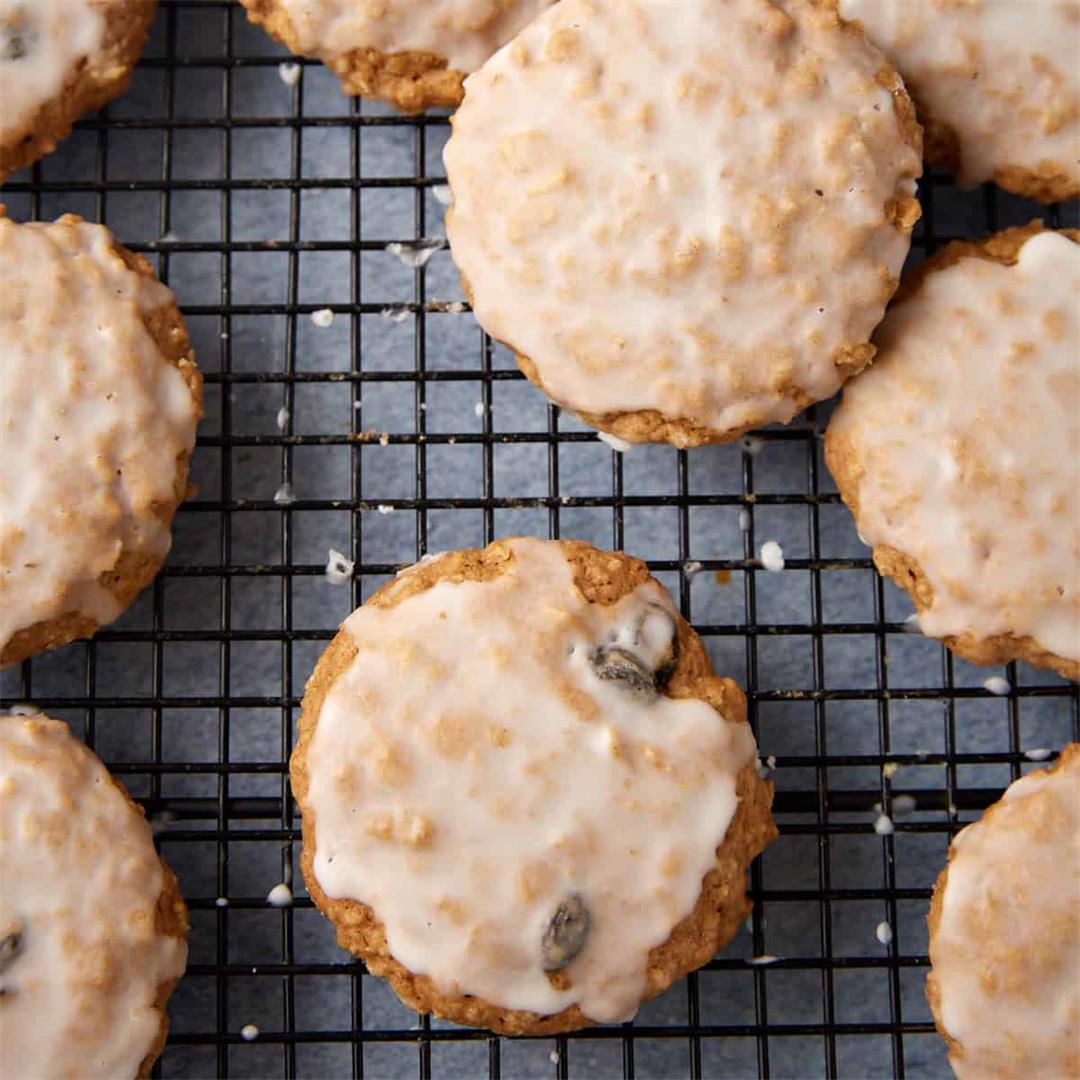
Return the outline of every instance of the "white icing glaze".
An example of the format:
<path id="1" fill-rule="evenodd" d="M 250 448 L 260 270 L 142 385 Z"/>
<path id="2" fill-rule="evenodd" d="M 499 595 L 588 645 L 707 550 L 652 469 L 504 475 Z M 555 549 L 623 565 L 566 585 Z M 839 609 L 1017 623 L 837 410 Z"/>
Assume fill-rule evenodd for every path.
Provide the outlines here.
<path id="1" fill-rule="evenodd" d="M 837 27 L 834 16 L 790 0 L 651 0 L 610 4 L 587 0 L 565 0 L 534 22 L 470 78 L 443 157 L 455 200 L 447 222 L 454 256 L 469 286 L 477 319 L 491 334 L 534 362 L 547 392 L 569 408 L 594 414 L 651 409 L 723 432 L 790 418 L 808 402 L 833 395 L 844 378 L 836 363 L 842 350 L 864 344 L 880 318 L 909 246 L 908 233 L 891 222 L 897 199 L 913 195 L 919 155 L 903 142 L 890 93 L 874 79 L 885 63 L 879 51 Z"/>
<path id="2" fill-rule="evenodd" d="M 947 124 L 958 136 L 962 157 L 960 177 L 969 183 L 993 179 L 995 170 L 1011 165 L 1034 169 L 1044 163 L 1054 163 L 1080 180 L 1080 2 L 1070 0 L 839 0 L 840 11 L 846 18 L 860 20 L 873 41 L 893 59 L 918 102 L 937 121 Z"/>
<path id="3" fill-rule="evenodd" d="M 40 107 L 60 94 L 66 81 L 80 61 L 94 53 L 100 46 L 104 30 L 104 20 L 99 0 L 0 0 L 0 130 L 8 136 L 27 127 Z"/>
<path id="4" fill-rule="evenodd" d="M 410 51 L 431 53 L 446 59 L 449 69 L 467 73 L 474 70 L 554 0 L 280 0 L 298 34 L 299 51 L 326 59 L 357 49 L 374 49 L 387 54 Z"/>
<path id="5" fill-rule="evenodd" d="M 1044 232 L 1026 241 L 1013 268 L 973 256 L 930 274 L 911 298 L 893 307 L 878 332 L 879 360 L 849 385 L 830 425 L 829 437 L 849 441 L 858 464 L 853 490 L 860 530 L 870 545 L 888 545 L 916 560 L 933 589 L 932 604 L 918 613 L 922 633 L 937 638 L 970 632 L 981 638 L 1004 634 L 1027 635 L 1061 658 L 1080 659 L 1080 313 L 1080 247 L 1059 233 Z"/>
<path id="6" fill-rule="evenodd" d="M 103 625 L 119 614 L 116 600 L 98 579 L 115 566 L 121 551 L 163 557 L 170 545 L 169 529 L 154 513 L 155 506 L 173 503 L 178 455 L 193 449 L 199 406 L 183 376 L 162 357 L 142 317 L 172 300 L 170 291 L 159 282 L 131 271 L 113 249 L 109 231 L 68 217 L 51 224 L 18 224 L 0 217 L 0 449 L 0 631 L 0 652 L 17 631 L 70 612 L 83 613 Z"/>
<path id="7" fill-rule="evenodd" d="M 133 1077 L 159 1035 L 160 1014 L 155 1006 L 159 986 L 181 976 L 186 963 L 187 943 L 156 929 L 156 910 L 164 878 L 145 818 L 116 787 L 101 762 L 70 734 L 66 724 L 39 717 L 0 720 L 0 934 L 21 933 L 21 949 L 0 977 L 0 1075 L 11 1078 L 88 1077 Z"/>
<path id="8" fill-rule="evenodd" d="M 942 899 L 940 921 L 930 943 L 933 978 L 940 994 L 939 1020 L 959 1045 L 949 1056 L 959 1078 L 1045 1078 L 1051 1080 L 1080 1075 L 1080 751 L 1074 745 L 1059 768 L 1032 773 L 1010 786 L 1002 799 L 982 818 L 955 837 Z"/>
<path id="9" fill-rule="evenodd" d="M 736 808 L 735 774 L 756 752 L 748 726 L 726 720 L 704 701 L 639 697 L 594 673 L 589 657 L 601 643 L 631 646 L 637 656 L 656 664 L 670 642 L 672 602 L 653 580 L 610 607 L 587 603 L 573 582 L 571 567 L 558 544 L 520 539 L 509 542 L 514 556 L 500 576 L 485 582 L 442 582 L 393 606 L 362 606 L 343 624 L 360 651 L 325 699 L 307 758 L 310 806 L 315 815 L 315 873 L 327 895 L 366 902 L 384 924 L 392 955 L 413 972 L 430 975 L 445 994 L 475 994 L 498 1006 L 552 1014 L 575 1003 L 596 1021 L 613 1022 L 631 1017 L 643 993 L 648 955 L 692 909 Z M 558 991 L 542 970 L 540 945 L 546 925 L 561 902 L 574 893 L 582 898 L 592 918 L 585 946 L 567 969 L 571 988 Z"/>

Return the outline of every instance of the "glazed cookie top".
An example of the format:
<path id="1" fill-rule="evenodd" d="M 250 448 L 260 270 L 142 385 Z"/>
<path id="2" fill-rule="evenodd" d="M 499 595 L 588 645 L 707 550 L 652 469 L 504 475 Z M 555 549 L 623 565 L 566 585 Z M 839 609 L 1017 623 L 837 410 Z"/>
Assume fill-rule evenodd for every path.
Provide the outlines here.
<path id="1" fill-rule="evenodd" d="M 430 976 L 441 994 L 478 996 L 493 1005 L 551 1015 L 574 1004 L 597 1022 L 629 1019 L 643 996 L 648 956 L 693 909 L 736 808 L 736 774 L 754 757 L 754 739 L 744 721 L 726 719 L 702 699 L 670 699 L 657 689 L 677 659 L 675 610 L 664 588 L 651 579 L 610 606 L 585 601 L 559 544 L 520 538 L 506 543 L 512 556 L 498 577 L 482 581 L 442 581 L 421 592 L 361 607 L 343 625 L 359 651 L 325 697 L 307 757 L 309 807 L 314 813 L 314 874 L 328 896 L 362 901 L 383 921 L 390 951 L 409 971 Z M 407 570 L 396 587 L 410 585 Z"/>
<path id="2" fill-rule="evenodd" d="M 0 131 L 16 131 L 26 126 L 40 107 L 60 94 L 66 81 L 80 62 L 100 48 L 105 23 L 101 0 L 0 0 Z"/>
<path id="3" fill-rule="evenodd" d="M 0 653 L 16 632 L 73 611 L 90 616 L 100 625 L 116 617 L 119 604 L 100 579 L 115 568 L 122 551 L 163 556 L 170 544 L 169 530 L 158 511 L 176 503 L 178 458 L 192 450 L 200 406 L 192 375 L 166 360 L 144 321 L 173 301 L 171 292 L 153 278 L 128 268 L 107 229 L 67 216 L 53 223 L 17 224 L 0 215 L 0 367 L 5 375 L 0 381 L 0 483 Z"/>
<path id="4" fill-rule="evenodd" d="M 930 945 L 939 1021 L 955 1042 L 949 1058 L 958 1077 L 1074 1077 L 1080 1065 L 1080 746 L 1069 747 L 1057 768 L 1032 773 L 1012 784 L 985 817 L 955 836 L 940 906 L 940 919 Z"/>
<path id="5" fill-rule="evenodd" d="M 160 931 L 156 912 L 165 877 L 145 817 L 116 786 L 100 761 L 71 735 L 65 724 L 42 717 L 0 719 L 0 942 L 0 1072 L 5 1076 L 134 1077 L 160 1035 L 159 987 L 182 975 L 188 950 L 183 939 Z"/>
<path id="6" fill-rule="evenodd" d="M 387 54 L 409 51 L 430 53 L 446 59 L 449 70 L 472 72 L 554 0 L 352 0 L 280 0 L 296 30 L 298 51 L 325 58 L 358 49 L 374 49 Z"/>
<path id="7" fill-rule="evenodd" d="M 919 103 L 931 117 L 953 129 L 960 141 L 960 179 L 972 183 L 993 179 L 999 168 L 1019 166 L 1034 170 L 1048 162 L 1065 169 L 1080 184 L 1080 1 L 1076 0 L 918 0 L 838 0 L 843 17 L 861 21 L 871 39 L 893 59 Z"/>
<path id="8" fill-rule="evenodd" d="M 854 509 L 862 535 L 870 546 L 886 545 L 917 561 L 932 590 L 932 602 L 919 604 L 921 629 L 934 638 L 972 633 L 983 639 L 1004 633 L 1031 637 L 1046 650 L 1070 661 L 1080 657 L 1080 412 L 1075 408 L 1080 390 L 1080 245 L 1049 230 L 1029 237 L 1020 249 L 1015 266 L 969 255 L 927 274 L 913 294 L 892 308 L 878 332 L 879 357 L 871 369 L 850 383 L 829 427 L 828 443 L 838 440 L 851 447 Z"/>
<path id="9" fill-rule="evenodd" d="M 723 433 L 790 418 L 809 401 L 828 397 L 872 355 L 865 342 L 881 317 L 908 249 L 920 155 L 910 106 L 880 53 L 829 11 L 803 0 L 684 0 L 680 2 L 565 0 L 537 19 L 469 79 L 444 157 L 454 200 L 447 226 L 480 325 L 533 363 L 548 395 L 575 411 L 596 415 L 651 410 Z"/>

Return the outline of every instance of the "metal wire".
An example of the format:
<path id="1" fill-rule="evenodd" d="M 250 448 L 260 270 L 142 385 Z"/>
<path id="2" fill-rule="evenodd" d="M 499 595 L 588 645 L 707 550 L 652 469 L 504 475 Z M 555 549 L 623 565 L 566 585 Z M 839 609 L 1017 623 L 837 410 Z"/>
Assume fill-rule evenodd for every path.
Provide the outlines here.
<path id="1" fill-rule="evenodd" d="M 70 147 L 6 186 L 12 214 L 42 219 L 69 208 L 123 228 L 151 206 L 155 238 L 132 243 L 177 287 L 200 348 L 212 414 L 199 440 L 202 488 L 177 517 L 178 550 L 134 615 L 82 645 L 27 663 L 1 686 L 4 706 L 25 699 L 74 723 L 158 822 L 163 852 L 179 869 L 193 921 L 192 959 L 159 1073 L 166 1075 L 555 1075 L 843 1075 L 923 1075 L 942 1069 L 941 1051 L 920 993 L 927 960 L 918 932 L 933 880 L 906 867 L 941 864 L 948 836 L 1030 765 L 1032 725 L 1063 740 L 1079 736 L 1076 687 L 1010 665 L 1006 723 L 995 746 L 972 746 L 966 737 L 967 710 L 991 704 L 982 683 L 946 651 L 909 633 L 891 588 L 875 577 L 865 549 L 835 547 L 845 514 L 820 456 L 821 408 L 788 429 L 764 431 L 739 454 L 736 471 L 702 482 L 708 451 L 673 452 L 670 490 L 638 484 L 629 461 L 612 452 L 606 491 L 584 493 L 568 483 L 593 434 L 549 405 L 538 423 L 503 431 L 500 407 L 523 377 L 487 338 L 475 331 L 472 360 L 432 364 L 440 334 L 472 317 L 429 289 L 430 266 L 413 269 L 407 292 L 389 302 L 372 288 L 366 264 L 389 240 L 365 236 L 369 192 L 412 198 L 412 240 L 429 235 L 432 189 L 445 182 L 436 149 L 448 123 L 444 116 L 403 117 L 344 98 L 336 111 L 312 115 L 304 94 L 326 72 L 306 61 L 285 106 L 254 113 L 243 79 L 289 60 L 226 3 L 166 0 L 136 79 L 155 89 L 149 109 L 126 108 L 124 99 L 81 123 Z M 407 561 L 450 535 L 483 542 L 516 530 L 579 535 L 647 556 L 712 650 L 744 684 L 762 749 L 784 747 L 774 769 L 781 840 L 752 870 L 752 931 L 633 1023 L 530 1044 L 421 1019 L 372 1024 L 382 986 L 342 952 L 312 944 L 322 928 L 293 871 L 301 837 L 286 773 L 303 678 L 343 612 L 297 613 L 303 585 L 324 575 L 309 539 L 311 522 L 323 514 L 347 518 L 348 556 L 356 561 L 353 605 Z M 963 194 L 936 174 L 924 180 L 915 258 L 963 231 L 976 236 L 1039 211 L 990 190 Z M 250 491 L 242 473 L 254 453 L 277 455 L 282 485 L 294 484 L 300 454 L 344 454 L 348 492 L 323 496 L 297 488 L 292 503 Z M 755 557 L 760 539 L 782 521 L 801 521 L 786 567 L 807 597 L 804 619 L 774 618 L 775 596 Z M 347 365 L 310 365 L 301 342 L 311 313 L 327 307 L 348 327 Z M 367 319 L 411 327 L 412 363 L 394 371 L 367 363 Z M 341 425 L 306 431 L 300 422 L 309 392 L 342 387 L 361 402 Z M 264 256 L 287 261 L 284 298 L 271 300 L 238 288 L 240 259 Z M 252 851 L 296 885 L 296 903 L 270 912 L 240 854 Z M 305 289 L 302 261 L 312 254 L 341 257 L 346 290 L 328 304 Z M 305 158 L 308 140 L 327 131 L 348 133 L 344 175 L 324 175 Z M 282 332 L 280 366 L 239 363 L 235 341 L 263 325 Z M 306 197 L 341 192 L 343 216 L 334 235 L 310 238 L 303 227 Z M 477 424 L 433 423 L 439 395 L 459 383 L 478 389 Z M 246 392 L 274 392 L 283 410 L 279 431 L 248 431 L 237 404 Z M 504 447 L 526 447 L 542 492 L 505 492 L 500 478 Z M 380 392 L 411 394 L 411 422 L 386 433 L 365 423 Z M 286 133 L 287 152 L 269 177 L 241 167 L 253 136 Z M 832 588 L 854 574 L 869 583 L 870 608 L 841 616 L 832 611 Z M 185 215 L 204 198 L 220 206 L 216 238 L 182 239 Z M 719 520 L 742 523 L 731 551 L 703 559 L 698 535 Z M 850 911 L 867 909 L 896 932 L 890 941 L 850 940 Z M 413 526 L 402 557 L 385 558 L 380 525 L 392 509 Z M 412 455 L 411 493 L 373 496 L 371 482 Z M 452 494 L 453 449 L 479 460 L 479 484 L 469 494 Z M 346 1013 L 326 1019 L 306 1006 L 330 980 L 345 988 Z M 246 947 L 255 916 L 277 922 L 277 951 L 256 957 Z M 380 132 L 411 139 L 411 160 L 382 174 Z M 245 198 L 262 207 L 270 235 L 283 214 L 285 236 L 269 240 L 236 218 Z M 740 618 L 711 607 L 696 583 L 715 581 L 742 603 Z M 277 652 L 277 685 L 258 689 L 245 679 L 257 653 L 263 666 Z M 178 760 L 172 742 L 205 728 L 205 756 Z M 273 1001 L 255 1042 L 240 1034 L 253 1002 Z M 865 647 L 866 668 L 833 670 L 839 645 Z M 254 729 L 275 732 L 262 758 L 235 755 Z M 250 619 L 249 591 L 278 608 L 264 621 Z M 108 733 L 122 716 L 146 737 L 120 742 Z M 217 143 L 217 161 L 190 153 L 189 136 Z M 792 466 L 779 486 L 764 465 L 772 453 Z M 776 935 L 796 923 L 806 932 L 783 953 Z M 875 833 L 877 809 L 893 814 L 895 833 Z M 1075 221 L 1074 206 L 1044 215 L 1054 225 Z M 848 868 L 876 864 L 880 872 L 854 882 Z M 214 619 L 184 618 L 197 597 Z M 936 733 L 927 749 L 912 741 L 909 730 Z M 899 815 L 897 795 L 914 798 L 917 812 Z M 912 681 L 910 648 L 926 659 Z M 790 659 L 803 674 L 776 680 Z"/>

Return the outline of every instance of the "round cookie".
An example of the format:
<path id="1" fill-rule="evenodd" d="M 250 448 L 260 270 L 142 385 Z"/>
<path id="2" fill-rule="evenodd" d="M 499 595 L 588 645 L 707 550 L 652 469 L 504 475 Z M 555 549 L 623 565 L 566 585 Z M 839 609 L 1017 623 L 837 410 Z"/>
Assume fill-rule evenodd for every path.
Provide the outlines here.
<path id="1" fill-rule="evenodd" d="M 116 618 L 158 571 L 169 549 L 172 514 L 187 493 L 188 463 L 201 410 L 201 381 L 173 294 L 156 279 L 147 261 L 119 246 L 108 230 L 68 214 L 52 223 L 15 224 L 0 209 L 0 444 L 0 659 L 1 667 L 84 636 Z"/>
<path id="2" fill-rule="evenodd" d="M 175 877 L 157 854 L 144 814 L 91 751 L 72 736 L 66 724 L 40 716 L 0 718 L 0 963 L 0 1075 L 8 1077 L 147 1077 L 164 1044 L 167 1030 L 166 1001 L 186 968 L 188 917 Z"/>
<path id="3" fill-rule="evenodd" d="M 147 38 L 156 7 L 156 0 L 0 0 L 0 180 L 54 150 L 58 141 L 68 135 L 76 120 L 85 112 L 99 108 L 124 91 Z"/>
<path id="4" fill-rule="evenodd" d="M 436 106 L 456 107 L 461 101 L 463 79 L 555 0 L 376 0 L 240 0 L 251 19 L 296 54 L 318 58 L 340 78 L 344 92 L 385 101 L 408 114 Z"/>
<path id="5" fill-rule="evenodd" d="M 950 845 L 948 863 L 935 884 L 928 921 L 931 970 L 927 978 L 927 994 L 939 1033 L 948 1041 L 950 1063 L 960 1080 L 992 1078 L 996 1080 L 1052 1080 L 1080 1075 L 1080 744 L 1069 745 L 1053 768 L 1034 772 L 1013 783 L 983 817 L 957 834 Z"/>
<path id="6" fill-rule="evenodd" d="M 1080 5 L 1076 0 L 1040 0 L 1033 4 L 1012 0 L 918 0 L 837 0 L 842 17 L 860 22 L 868 35 L 895 63 L 916 103 L 926 132 L 925 147 L 928 160 L 949 168 L 962 183 L 990 181 L 1013 193 L 1047 202 L 1075 198 L 1080 192 Z"/>
<path id="7" fill-rule="evenodd" d="M 758 776 L 743 694 L 732 681 L 714 677 L 704 647 L 641 561 L 579 543 L 517 539 L 424 559 L 381 589 L 348 619 L 320 660 L 307 686 L 290 776 L 303 817 L 302 871 L 316 906 L 334 922 L 340 945 L 359 956 L 413 1009 L 506 1034 L 551 1033 L 628 1019 L 640 1003 L 707 961 L 735 933 L 751 907 L 745 893 L 747 864 L 777 835 L 770 816 L 772 787 Z"/>
<path id="8" fill-rule="evenodd" d="M 980 244 L 954 243 L 917 268 L 876 334 L 879 355 L 872 368 L 847 385 L 825 436 L 825 459 L 879 570 L 909 592 L 917 608 L 921 630 L 976 664 L 996 664 L 1019 658 L 1074 679 L 1080 676 L 1080 479 L 1077 464 L 1080 447 L 1080 316 L 1076 304 L 1080 280 L 1080 234 L 1051 233 L 1037 223 L 1005 231 Z"/>
<path id="9" fill-rule="evenodd" d="M 666 441 L 682 447 L 733 439 L 754 426 L 789 420 L 809 404 L 830 396 L 874 354 L 868 339 L 897 283 L 919 209 L 913 197 L 921 159 L 920 133 L 901 81 L 876 48 L 823 4 L 806 0 L 686 0 L 678 5 L 632 0 L 617 5 L 591 0 L 565 0 L 533 22 L 471 78 L 443 157 L 454 200 L 446 221 L 453 253 L 481 327 L 513 350 L 524 373 L 553 399 L 589 424 L 631 442 Z"/>

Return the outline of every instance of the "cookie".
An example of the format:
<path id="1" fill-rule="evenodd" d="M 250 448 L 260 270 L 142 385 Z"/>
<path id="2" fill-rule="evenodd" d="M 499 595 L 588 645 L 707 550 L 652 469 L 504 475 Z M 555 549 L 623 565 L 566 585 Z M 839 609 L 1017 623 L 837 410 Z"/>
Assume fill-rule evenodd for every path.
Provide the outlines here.
<path id="1" fill-rule="evenodd" d="M 407 114 L 435 106 L 453 107 L 461 103 L 463 79 L 555 0 L 388 0 L 241 0 L 250 19 L 295 53 L 319 59 L 338 76 L 346 93 L 386 101 Z"/>
<path id="2" fill-rule="evenodd" d="M 870 38 L 894 61 L 915 101 L 926 133 L 925 147 L 928 160 L 949 168 L 963 184 L 992 181 L 1009 192 L 1046 202 L 1075 198 L 1080 192 L 1080 8 L 1078 0 L 1038 0 L 1034 4 L 1007 0 L 918 0 L 838 0 L 840 14 L 861 24 Z"/>
<path id="3" fill-rule="evenodd" d="M 148 262 L 120 246 L 108 230 L 69 214 L 51 223 L 15 224 L 0 209 L 0 462 L 0 667 L 85 636 L 116 618 L 158 571 L 169 549 L 171 518 L 187 491 L 188 464 L 201 411 L 201 381 L 173 294 L 156 279 Z"/>
<path id="4" fill-rule="evenodd" d="M 735 933 L 751 907 L 745 893 L 746 866 L 776 834 L 769 812 L 773 790 L 755 771 L 755 748 L 739 687 L 713 675 L 705 649 L 641 561 L 579 543 L 518 538 L 425 559 L 382 588 L 345 622 L 308 681 L 291 769 L 292 786 L 303 815 L 303 871 L 310 895 L 337 928 L 338 942 L 386 979 L 409 1008 L 505 1034 L 552 1033 L 631 1018 L 640 1003 L 707 961 Z"/>
<path id="5" fill-rule="evenodd" d="M 147 38 L 156 7 L 156 0 L 0 0 L 0 180 L 53 151 L 83 113 L 99 108 L 124 91 Z"/>
<path id="6" fill-rule="evenodd" d="M 1080 744 L 1071 744 L 1052 768 L 1034 772 L 1013 783 L 983 817 L 957 834 L 950 845 L 948 863 L 935 884 L 928 922 L 931 971 L 927 979 L 927 994 L 939 1033 L 948 1041 L 950 1062 L 959 1079 L 1055 1080 L 1080 1074 Z"/>
<path id="7" fill-rule="evenodd" d="M 879 570 L 908 591 L 916 604 L 921 630 L 976 664 L 996 664 L 1019 658 L 1074 679 L 1080 676 L 1080 411 L 1080 315 L 1076 303 L 1080 282 L 1080 234 L 1046 231 L 1037 223 L 1006 231 L 980 244 L 954 243 L 919 268 L 877 332 L 878 357 L 871 369 L 849 383 L 825 435 L 825 459 Z"/>
<path id="8" fill-rule="evenodd" d="M 920 137 L 911 105 L 896 74 L 858 30 L 843 25 L 832 11 L 809 0 L 687 0 L 680 2 L 565 0 L 533 23 L 470 78 L 444 157 L 454 201 L 446 220 L 452 249 L 480 325 L 513 350 L 524 373 L 553 399 L 589 424 L 631 442 L 666 441 L 682 447 L 733 439 L 754 426 L 790 419 L 813 401 L 829 397 L 873 356 L 868 339 L 896 285 L 919 208 L 913 197 L 920 166 Z"/>
<path id="9" fill-rule="evenodd" d="M 38 716 L 0 718 L 0 1007 L 0 1075 L 7 1077 L 146 1077 L 164 1044 L 167 1030 L 166 1001 L 186 968 L 188 917 L 175 877 L 156 853 L 145 815 L 93 754 L 61 722 Z"/>

